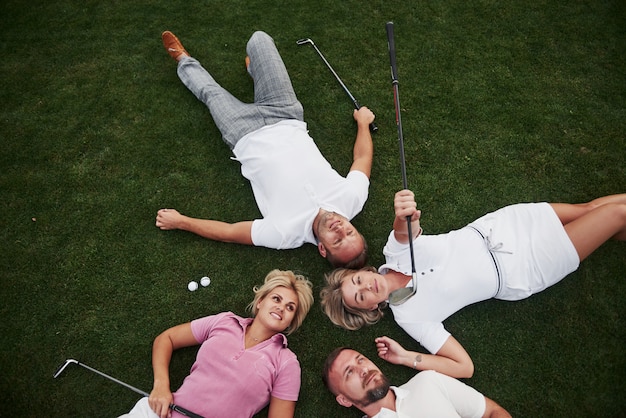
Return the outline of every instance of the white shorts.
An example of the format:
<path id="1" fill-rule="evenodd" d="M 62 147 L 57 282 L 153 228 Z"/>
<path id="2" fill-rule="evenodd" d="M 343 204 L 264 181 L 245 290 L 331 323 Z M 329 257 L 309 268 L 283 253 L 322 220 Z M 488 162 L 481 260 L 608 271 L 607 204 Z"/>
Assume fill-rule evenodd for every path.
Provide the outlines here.
<path id="1" fill-rule="evenodd" d="M 129 413 L 120 416 L 117 418 L 159 418 L 159 416 L 150 408 L 147 396 L 140 399 Z"/>
<path id="2" fill-rule="evenodd" d="M 484 216 L 470 224 L 481 232 L 486 237 L 500 273 L 501 288 L 495 298 L 505 300 L 518 300 L 526 298 L 551 286 L 578 268 L 580 261 L 575 248 L 552 207 L 547 203 L 528 203 L 508 206 Z"/>

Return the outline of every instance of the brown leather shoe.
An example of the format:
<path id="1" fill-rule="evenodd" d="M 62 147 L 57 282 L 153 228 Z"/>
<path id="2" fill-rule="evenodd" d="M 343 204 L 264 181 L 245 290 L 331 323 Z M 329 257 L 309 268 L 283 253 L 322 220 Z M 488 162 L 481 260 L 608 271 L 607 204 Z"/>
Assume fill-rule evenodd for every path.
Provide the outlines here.
<path id="1" fill-rule="evenodd" d="M 172 32 L 168 31 L 164 31 L 162 34 L 162 38 L 163 44 L 166 50 L 171 57 L 177 61 L 179 61 L 182 56 L 190 56 L 183 46 L 179 40 Z"/>
<path id="2" fill-rule="evenodd" d="M 248 74 L 248 75 L 252 77 L 252 73 L 250 71 L 250 60 L 249 56 L 246 56 L 245 59 L 245 65 L 246 71 Z"/>

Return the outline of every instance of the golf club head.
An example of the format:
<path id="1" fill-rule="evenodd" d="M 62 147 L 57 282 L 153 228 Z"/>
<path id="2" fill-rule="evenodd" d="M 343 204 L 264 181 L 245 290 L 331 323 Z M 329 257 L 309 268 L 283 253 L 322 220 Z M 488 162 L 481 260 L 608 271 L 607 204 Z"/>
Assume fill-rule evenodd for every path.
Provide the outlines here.
<path id="1" fill-rule="evenodd" d="M 395 306 L 400 305 L 404 303 L 414 295 L 416 294 L 417 288 L 417 274 L 413 272 L 412 277 L 412 282 L 411 287 L 407 287 L 395 290 L 389 296 L 388 304 Z"/>
<path id="2" fill-rule="evenodd" d="M 297 45 L 302 45 L 309 44 L 313 45 L 314 44 L 313 41 L 309 38 L 304 38 L 296 41 Z"/>
<path id="3" fill-rule="evenodd" d="M 78 364 L 79 363 L 77 360 L 71 359 L 67 359 L 63 364 L 59 366 L 56 372 L 54 373 L 53 378 L 57 378 L 65 369 L 68 365 L 74 363 L 74 364 Z"/>

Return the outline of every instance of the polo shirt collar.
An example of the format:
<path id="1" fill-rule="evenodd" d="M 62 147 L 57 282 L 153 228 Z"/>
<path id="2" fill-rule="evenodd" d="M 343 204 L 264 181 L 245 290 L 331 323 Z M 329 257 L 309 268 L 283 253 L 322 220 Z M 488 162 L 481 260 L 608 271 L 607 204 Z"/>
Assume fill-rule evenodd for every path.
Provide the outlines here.
<path id="1" fill-rule="evenodd" d="M 271 337 L 268 341 L 274 341 L 280 344 L 286 348 L 288 345 L 288 341 L 286 336 L 282 333 L 277 333 Z M 253 322 L 253 318 L 245 318 L 235 315 L 234 317 L 240 325 L 244 333 L 248 326 Z"/>
<path id="2" fill-rule="evenodd" d="M 397 410 L 397 406 L 399 401 L 409 396 L 410 395 L 410 391 L 406 389 L 398 387 L 392 386 L 389 388 L 394 391 L 396 398 L 396 411 L 392 411 L 384 407 L 380 410 L 378 414 L 375 415 L 371 418 L 394 418 L 398 417 Z M 363 416 L 363 418 L 367 418 L 367 416 Z"/>

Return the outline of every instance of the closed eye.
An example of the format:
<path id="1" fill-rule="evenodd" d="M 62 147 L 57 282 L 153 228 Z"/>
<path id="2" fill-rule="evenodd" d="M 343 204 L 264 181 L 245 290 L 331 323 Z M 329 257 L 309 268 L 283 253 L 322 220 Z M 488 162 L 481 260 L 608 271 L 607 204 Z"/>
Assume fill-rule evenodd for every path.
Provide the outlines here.
<path id="1" fill-rule="evenodd" d="M 359 302 L 359 301 L 363 301 L 364 299 L 362 292 L 357 290 L 357 292 L 355 292 L 355 297 L 354 295 L 355 302 L 358 306 Z M 353 276 L 352 278 L 352 284 L 358 287 L 361 285 L 361 280 L 360 276 Z"/>

